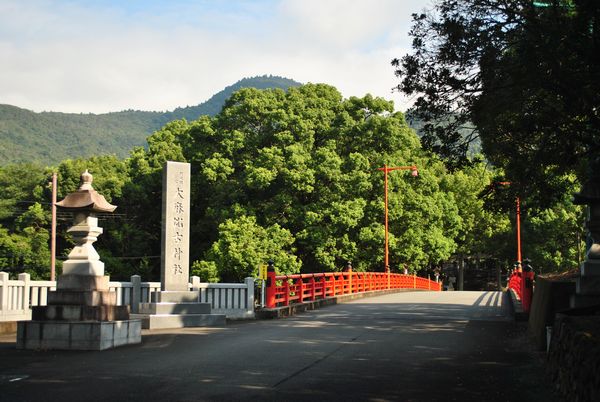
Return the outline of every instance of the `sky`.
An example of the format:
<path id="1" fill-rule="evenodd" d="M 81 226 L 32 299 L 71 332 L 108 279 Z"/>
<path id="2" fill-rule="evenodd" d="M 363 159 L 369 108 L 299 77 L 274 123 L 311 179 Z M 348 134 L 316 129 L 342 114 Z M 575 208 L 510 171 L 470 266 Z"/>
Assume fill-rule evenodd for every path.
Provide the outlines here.
<path id="1" fill-rule="evenodd" d="M 337 87 L 344 97 L 372 95 L 394 100 L 397 110 L 405 110 L 412 101 L 391 90 L 398 82 L 390 61 L 410 51 L 410 15 L 431 6 L 431 0 L 103 0 L 0 0 L 0 104 L 9 104 L 38 112 L 103 113 L 128 109 L 162 111 L 203 103 L 219 91 L 243 78 L 270 74 L 293 79 L 302 83 L 325 83 Z"/>

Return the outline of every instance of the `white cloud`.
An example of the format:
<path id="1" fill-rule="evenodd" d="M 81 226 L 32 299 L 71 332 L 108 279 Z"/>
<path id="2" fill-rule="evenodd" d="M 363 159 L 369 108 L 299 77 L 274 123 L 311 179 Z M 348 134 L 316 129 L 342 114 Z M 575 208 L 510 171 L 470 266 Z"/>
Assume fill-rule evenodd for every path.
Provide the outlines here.
<path id="1" fill-rule="evenodd" d="M 303 82 L 324 82 L 334 85 L 346 96 L 361 96 L 367 93 L 401 101 L 400 95 L 390 95 L 390 88 L 397 84 L 389 61 L 408 50 L 409 39 L 406 35 L 411 12 L 418 11 L 429 2 L 425 0 L 406 2 L 377 0 L 365 1 L 317 1 L 243 2 L 225 9 L 203 2 L 164 3 L 134 10 L 100 2 L 95 6 L 69 1 L 4 1 L 0 6 L 0 102 L 36 110 L 52 110 L 68 112 L 103 112 L 127 109 L 162 110 L 200 103 L 218 91 L 244 77 L 265 74 L 281 75 Z"/>

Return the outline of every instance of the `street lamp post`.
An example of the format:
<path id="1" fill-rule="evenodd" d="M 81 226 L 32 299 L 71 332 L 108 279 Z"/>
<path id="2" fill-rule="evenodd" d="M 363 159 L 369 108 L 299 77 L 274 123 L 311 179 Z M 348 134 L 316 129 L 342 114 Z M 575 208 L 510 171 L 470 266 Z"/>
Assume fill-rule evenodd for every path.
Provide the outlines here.
<path id="1" fill-rule="evenodd" d="M 55 171 L 52 175 L 52 202 L 51 209 L 52 213 L 51 230 L 51 265 L 50 280 L 55 282 L 56 278 L 55 276 L 56 254 L 56 224 L 57 212 L 56 208 L 57 196 L 57 174 Z"/>
<path id="2" fill-rule="evenodd" d="M 387 176 L 388 172 L 398 170 L 411 170 L 412 176 L 418 176 L 418 170 L 416 165 L 395 167 L 389 167 L 386 165 L 383 166 L 385 167 L 376 169 L 384 172 L 384 220 L 385 234 L 384 257 L 384 264 L 385 272 L 390 273 L 388 239 L 389 239 L 388 222 L 388 180 Z"/>

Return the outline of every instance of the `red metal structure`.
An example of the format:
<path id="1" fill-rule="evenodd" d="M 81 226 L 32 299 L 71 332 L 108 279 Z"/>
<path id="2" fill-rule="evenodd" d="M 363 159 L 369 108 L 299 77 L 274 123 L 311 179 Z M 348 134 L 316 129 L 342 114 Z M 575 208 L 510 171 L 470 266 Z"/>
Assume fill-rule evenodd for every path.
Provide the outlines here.
<path id="1" fill-rule="evenodd" d="M 520 197 L 516 197 L 516 225 L 517 247 L 517 267 L 509 279 L 508 288 L 513 289 L 521 302 L 522 307 L 524 312 L 529 312 L 532 300 L 534 273 L 529 270 L 524 270 L 522 266 L 521 232 L 520 217 L 521 219 L 521 206 Z M 498 184 L 505 185 L 511 185 L 511 182 L 498 182 Z"/>
<path id="2" fill-rule="evenodd" d="M 520 269 L 514 271 L 510 277 L 508 283 L 508 288 L 514 290 L 518 298 L 521 302 L 521 305 L 524 312 L 528 312 L 530 311 L 533 294 L 533 283 L 535 275 L 533 271 L 527 271 Z"/>
<path id="3" fill-rule="evenodd" d="M 388 178 L 387 176 L 388 172 L 398 170 L 411 170 L 412 176 L 418 176 L 418 170 L 416 165 L 395 167 L 389 167 L 386 165 L 383 166 L 385 167 L 376 169 L 384 172 L 384 226 L 385 230 L 384 251 L 384 266 L 385 272 L 390 272 L 388 240 L 389 236 L 388 223 Z"/>
<path id="4" fill-rule="evenodd" d="M 300 303 L 342 295 L 392 289 L 415 289 L 437 291 L 441 291 L 441 284 L 431 280 L 414 275 L 394 274 L 383 272 L 342 272 L 284 275 L 276 275 L 274 271 L 268 271 L 268 277 L 266 295 L 266 308 L 272 308 L 286 306 L 295 303 Z"/>
<path id="5" fill-rule="evenodd" d="M 522 279 L 522 272 L 519 272 L 515 270 L 511 275 L 508 282 L 508 288 L 514 290 L 520 301 L 522 297 L 522 285 L 521 287 Z"/>

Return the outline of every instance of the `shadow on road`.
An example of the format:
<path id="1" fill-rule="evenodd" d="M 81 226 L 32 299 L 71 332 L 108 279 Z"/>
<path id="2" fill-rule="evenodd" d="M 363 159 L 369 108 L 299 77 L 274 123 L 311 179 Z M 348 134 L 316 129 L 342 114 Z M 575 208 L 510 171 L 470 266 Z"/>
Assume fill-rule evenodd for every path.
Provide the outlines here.
<path id="1" fill-rule="evenodd" d="M 341 304 L 282 320 L 229 323 L 226 328 L 191 328 L 179 330 L 145 331 L 142 344 L 99 352 L 19 351 L 11 344 L 0 344 L 0 401 L 20 401 L 69 400 L 85 394 L 85 401 L 125 400 L 132 401 L 228 401 L 234 400 L 275 401 L 315 400 L 334 401 L 487 401 L 554 400 L 539 360 L 529 353 L 522 327 L 502 316 L 495 316 L 503 307 L 490 296 L 467 295 L 467 303 L 450 303 L 451 299 L 439 301 L 391 303 L 384 300 Z"/>

